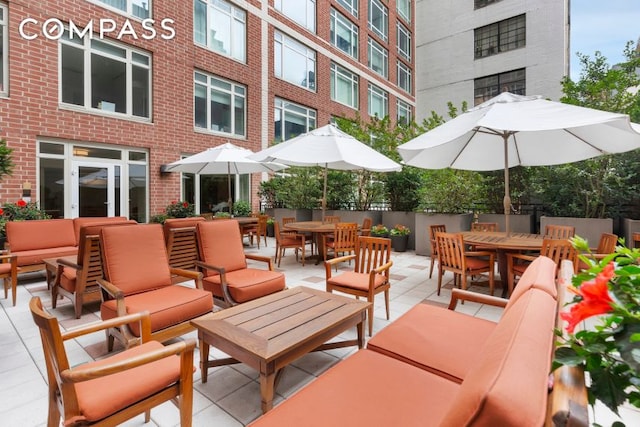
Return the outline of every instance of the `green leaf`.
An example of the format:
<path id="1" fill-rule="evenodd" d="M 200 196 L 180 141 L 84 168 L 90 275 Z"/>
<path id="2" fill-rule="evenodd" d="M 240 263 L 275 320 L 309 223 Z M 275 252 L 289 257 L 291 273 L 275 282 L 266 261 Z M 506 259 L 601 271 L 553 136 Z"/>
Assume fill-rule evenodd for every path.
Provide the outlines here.
<path id="1" fill-rule="evenodd" d="M 555 361 L 563 365 L 576 366 L 585 363 L 585 357 L 579 355 L 573 348 L 567 347 L 560 347 L 555 350 Z"/>

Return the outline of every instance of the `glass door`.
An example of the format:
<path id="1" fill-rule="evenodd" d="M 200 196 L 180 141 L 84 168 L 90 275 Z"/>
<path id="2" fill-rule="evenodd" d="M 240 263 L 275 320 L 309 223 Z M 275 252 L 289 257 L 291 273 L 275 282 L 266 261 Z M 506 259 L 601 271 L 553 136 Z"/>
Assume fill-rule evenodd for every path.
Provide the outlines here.
<path id="1" fill-rule="evenodd" d="M 96 163 L 88 162 L 73 162 L 72 167 L 72 201 L 71 210 L 72 218 L 79 217 L 92 217 L 115 216 L 120 214 L 119 203 L 116 195 L 120 193 L 119 188 L 119 175 L 120 167 L 113 164 Z"/>

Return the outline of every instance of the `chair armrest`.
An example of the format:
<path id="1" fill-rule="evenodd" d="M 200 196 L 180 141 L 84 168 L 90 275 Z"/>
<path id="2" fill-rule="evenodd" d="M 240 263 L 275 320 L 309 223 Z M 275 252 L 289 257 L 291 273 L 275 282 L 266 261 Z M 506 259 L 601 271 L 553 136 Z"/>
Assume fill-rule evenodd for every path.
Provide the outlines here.
<path id="1" fill-rule="evenodd" d="M 454 288 L 452 290 L 451 299 L 448 308 L 450 310 L 455 310 L 457 305 L 458 301 L 469 301 L 504 308 L 508 304 L 508 299 L 501 298 L 488 295 L 480 294 L 476 292 L 472 292 L 460 289 Z"/>
<path id="2" fill-rule="evenodd" d="M 60 373 L 62 381 L 66 383 L 76 383 L 90 380 L 114 374 L 157 361 L 169 357 L 176 355 L 180 355 L 182 368 L 189 359 L 193 360 L 193 353 L 196 343 L 194 339 L 188 339 L 188 340 L 167 345 L 160 349 L 150 351 L 146 353 L 130 358 L 110 363 L 97 367 L 77 367 L 65 370 Z"/>
<path id="3" fill-rule="evenodd" d="M 195 260 L 195 265 L 201 268 L 205 269 L 216 270 L 219 274 L 224 275 L 225 271 L 224 267 L 215 266 L 210 264 L 207 264 L 201 261 L 200 261 Z"/>
<path id="4" fill-rule="evenodd" d="M 539 256 L 537 255 L 533 256 L 533 255 L 522 254 L 514 253 L 506 253 L 507 257 L 508 263 L 511 263 L 514 258 L 523 260 L 528 261 L 533 261 Z"/>
<path id="5" fill-rule="evenodd" d="M 101 289 L 108 294 L 111 298 L 116 300 L 116 312 L 117 316 L 123 316 L 127 315 L 124 299 L 125 296 L 123 291 L 116 286 L 104 279 L 98 279 L 97 282 Z M 104 299 L 104 293 L 102 297 Z"/>
<path id="6" fill-rule="evenodd" d="M 385 264 L 381 266 L 380 266 L 375 269 L 371 271 L 372 273 L 381 274 L 387 271 L 392 267 L 393 263 L 393 261 L 390 261 Z"/>
<path id="7" fill-rule="evenodd" d="M 76 270 L 80 270 L 83 268 L 76 263 L 61 258 L 56 261 L 58 265 L 58 271 L 62 270 L 61 269 L 61 266 L 64 266 L 72 268 Z"/>
<path id="8" fill-rule="evenodd" d="M 143 336 L 147 333 L 147 339 L 144 339 L 143 342 L 147 341 L 150 337 L 150 315 L 148 311 L 144 311 L 142 312 L 134 313 L 102 321 L 95 322 L 72 329 L 61 333 L 63 341 L 76 338 L 85 335 L 107 329 L 135 322 L 139 322 L 141 326 L 141 331 Z"/>
<path id="9" fill-rule="evenodd" d="M 0 262 L 5 262 L 7 259 L 10 263 L 18 265 L 17 264 L 17 255 L 15 255 L 11 254 L 6 251 L 1 251 L 6 253 L 0 255 Z"/>
<path id="10" fill-rule="evenodd" d="M 245 254 L 245 258 L 249 260 L 264 262 L 268 264 L 268 268 L 269 270 L 273 270 L 273 261 L 271 257 L 259 255 L 251 254 Z"/>
<path id="11" fill-rule="evenodd" d="M 470 256 L 474 257 L 479 256 L 488 256 L 495 255 L 491 252 L 489 251 L 465 251 L 464 254 L 466 256 Z"/>
<path id="12" fill-rule="evenodd" d="M 184 277 L 191 279 L 195 281 L 196 288 L 203 289 L 202 278 L 203 280 L 203 274 L 200 272 L 192 270 L 181 269 L 177 268 L 170 268 L 170 273 L 176 275 Z"/>
<path id="13" fill-rule="evenodd" d="M 327 280 L 331 278 L 332 274 L 331 270 L 333 265 L 338 263 L 343 262 L 349 261 L 355 259 L 355 254 L 349 254 L 351 255 L 347 255 L 333 258 L 324 262 L 326 274 L 326 278 Z"/>

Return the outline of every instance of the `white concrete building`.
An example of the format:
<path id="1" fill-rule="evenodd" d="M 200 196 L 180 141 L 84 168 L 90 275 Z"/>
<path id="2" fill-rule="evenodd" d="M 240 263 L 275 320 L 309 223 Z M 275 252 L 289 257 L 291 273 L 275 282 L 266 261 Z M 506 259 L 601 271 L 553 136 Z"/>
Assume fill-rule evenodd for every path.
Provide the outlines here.
<path id="1" fill-rule="evenodd" d="M 464 100 L 471 107 L 488 99 L 505 90 L 524 95 L 540 95 L 556 101 L 561 97 L 561 79 L 569 73 L 569 0 L 416 0 L 416 118 L 419 122 L 433 111 L 444 116 L 447 111 L 447 102 L 451 101 L 458 108 Z"/>

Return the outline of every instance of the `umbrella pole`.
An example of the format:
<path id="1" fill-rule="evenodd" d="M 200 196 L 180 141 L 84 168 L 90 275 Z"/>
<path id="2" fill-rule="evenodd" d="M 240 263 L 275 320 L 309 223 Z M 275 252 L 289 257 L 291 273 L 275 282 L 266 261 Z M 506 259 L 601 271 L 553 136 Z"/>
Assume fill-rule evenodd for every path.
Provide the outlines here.
<path id="1" fill-rule="evenodd" d="M 325 164 L 324 173 L 323 195 L 322 202 L 322 220 L 324 221 L 325 214 L 326 208 L 327 186 L 327 177 L 328 171 L 327 173 L 328 166 L 329 165 Z"/>
<path id="2" fill-rule="evenodd" d="M 233 216 L 233 212 L 232 208 L 233 202 L 231 192 L 231 181 L 230 176 L 231 178 L 230 169 L 230 162 L 227 162 L 228 168 L 228 196 L 229 214 Z"/>
<path id="3" fill-rule="evenodd" d="M 504 158 L 505 166 L 504 171 L 505 193 L 503 201 L 503 205 L 505 214 L 505 226 L 507 237 L 511 235 L 510 223 L 511 205 L 510 192 L 509 177 L 508 154 L 508 141 L 509 133 L 503 133 L 504 149 Z"/>

